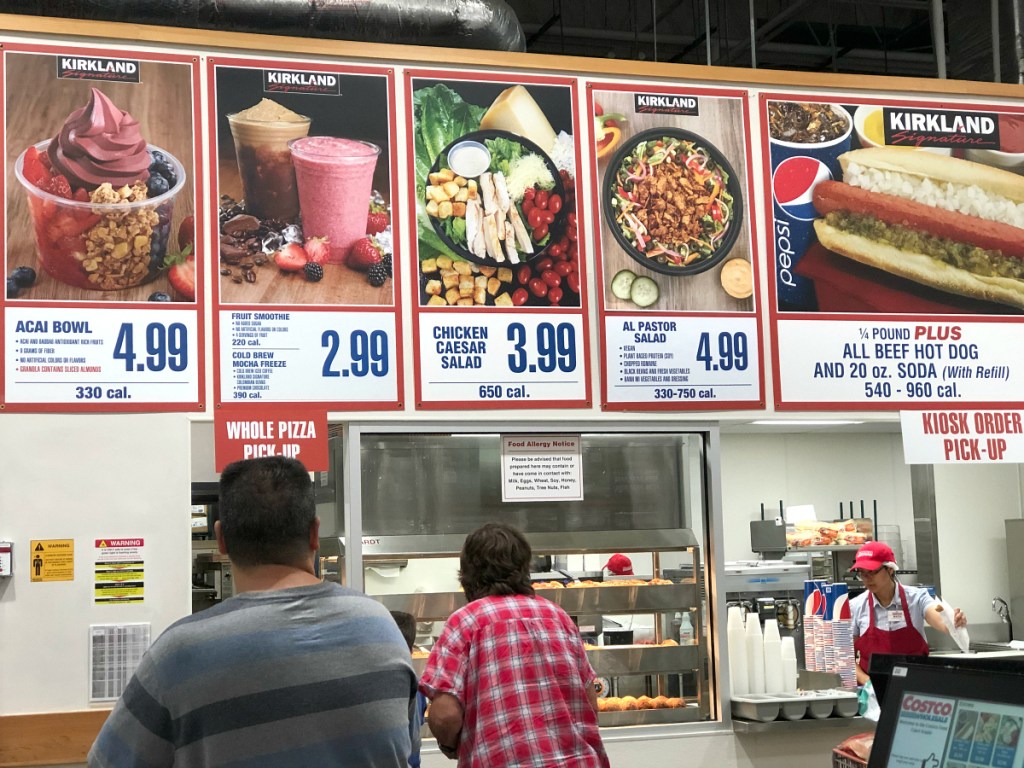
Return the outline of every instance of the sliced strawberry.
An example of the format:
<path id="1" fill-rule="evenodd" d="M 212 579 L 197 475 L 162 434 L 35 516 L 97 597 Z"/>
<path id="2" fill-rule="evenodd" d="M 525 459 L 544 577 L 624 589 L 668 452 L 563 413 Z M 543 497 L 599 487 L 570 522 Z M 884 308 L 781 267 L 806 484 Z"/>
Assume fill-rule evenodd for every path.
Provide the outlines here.
<path id="1" fill-rule="evenodd" d="M 370 212 L 368 216 L 366 228 L 366 234 L 371 235 L 380 233 L 388 226 L 389 220 L 387 214 L 383 212 Z"/>
<path id="2" fill-rule="evenodd" d="M 84 188 L 79 188 L 74 191 L 73 195 L 73 199 L 79 202 L 89 202 L 90 198 L 88 191 Z"/>
<path id="3" fill-rule="evenodd" d="M 27 149 L 24 159 L 22 171 L 26 179 L 34 185 L 41 186 L 49 181 L 50 177 L 50 173 L 44 165 L 40 158 L 41 156 L 38 150 L 34 146 Z"/>
<path id="4" fill-rule="evenodd" d="M 382 251 L 376 243 L 371 237 L 364 237 L 353 244 L 348 254 L 346 263 L 350 268 L 362 271 L 367 271 L 372 265 L 382 262 Z"/>
<path id="5" fill-rule="evenodd" d="M 310 262 L 322 265 L 329 260 L 330 252 L 329 239 L 325 237 L 312 237 L 307 239 L 304 247 L 309 261 Z"/>
<path id="6" fill-rule="evenodd" d="M 307 253 L 304 248 L 296 243 L 288 243 L 274 254 L 274 260 L 277 265 L 282 271 L 291 272 L 302 271 L 309 260 Z"/>
<path id="7" fill-rule="evenodd" d="M 195 225 L 193 216 L 187 216 L 180 222 L 178 233 L 178 246 L 181 249 L 194 245 L 195 237 Z"/>
<path id="8" fill-rule="evenodd" d="M 185 301 L 195 301 L 195 257 L 191 247 L 186 247 L 181 253 L 166 255 L 164 261 L 169 282 L 173 290 Z"/>
<path id="9" fill-rule="evenodd" d="M 71 200 L 73 196 L 70 184 L 65 176 L 59 174 L 52 177 L 44 189 L 48 192 L 56 196 Z"/>

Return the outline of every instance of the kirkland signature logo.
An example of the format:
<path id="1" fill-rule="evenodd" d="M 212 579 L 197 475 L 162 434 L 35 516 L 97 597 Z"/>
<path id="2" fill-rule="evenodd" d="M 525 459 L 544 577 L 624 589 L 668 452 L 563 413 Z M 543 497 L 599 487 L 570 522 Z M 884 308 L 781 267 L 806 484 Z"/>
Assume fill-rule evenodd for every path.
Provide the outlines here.
<path id="1" fill-rule="evenodd" d="M 274 70 L 263 70 L 264 92 L 294 92 L 325 95 L 340 95 L 340 81 L 337 75 L 330 73 L 318 73 Z"/>
<path id="2" fill-rule="evenodd" d="M 998 116 L 994 114 L 975 112 L 945 111 L 899 108 L 883 108 L 885 143 L 900 146 L 955 148 L 960 147 L 999 149 L 1000 145 Z"/>
<path id="3" fill-rule="evenodd" d="M 694 116 L 699 114 L 698 107 L 699 103 L 697 98 L 690 96 L 676 95 L 634 94 L 634 113 L 664 114 Z"/>
<path id="4" fill-rule="evenodd" d="M 57 61 L 57 77 L 63 79 L 80 79 L 140 83 L 140 69 L 138 61 L 92 57 L 70 56 L 61 55 L 56 57 Z"/>

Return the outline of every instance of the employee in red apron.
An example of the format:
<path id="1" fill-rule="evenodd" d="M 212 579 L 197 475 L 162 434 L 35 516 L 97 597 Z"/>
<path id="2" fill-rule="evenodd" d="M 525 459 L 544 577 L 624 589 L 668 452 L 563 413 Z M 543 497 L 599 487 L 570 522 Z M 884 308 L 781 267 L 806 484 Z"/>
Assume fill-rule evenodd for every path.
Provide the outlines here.
<path id="1" fill-rule="evenodd" d="M 858 656 L 857 679 L 862 684 L 867 681 L 871 654 L 877 653 L 927 656 L 929 649 L 924 633 L 926 623 L 934 629 L 949 633 L 942 614 L 942 604 L 924 588 L 902 585 L 896 578 L 897 565 L 892 548 L 883 542 L 875 541 L 866 544 L 858 550 L 851 572 L 857 574 L 867 590 L 851 600 L 850 605 L 855 638 L 854 647 Z M 967 619 L 958 607 L 954 612 L 954 622 L 957 627 L 967 626 Z"/>

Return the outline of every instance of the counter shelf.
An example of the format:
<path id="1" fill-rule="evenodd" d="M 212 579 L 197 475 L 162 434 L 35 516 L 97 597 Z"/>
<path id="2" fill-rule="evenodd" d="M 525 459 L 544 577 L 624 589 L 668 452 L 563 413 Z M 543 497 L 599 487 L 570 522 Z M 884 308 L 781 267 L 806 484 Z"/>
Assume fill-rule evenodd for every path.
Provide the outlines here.
<path id="1" fill-rule="evenodd" d="M 699 703 L 695 702 L 686 703 L 685 707 L 636 710 L 617 712 L 604 712 L 598 713 L 598 721 L 600 726 L 615 727 L 619 726 L 665 724 L 673 724 L 683 722 L 698 722 L 704 720 Z"/>
<path id="2" fill-rule="evenodd" d="M 682 646 L 649 646 L 638 645 L 617 647 L 607 646 L 587 650 L 588 659 L 598 675 L 608 677 L 655 674 L 676 674 L 681 670 L 691 670 L 698 667 L 700 658 L 699 647 L 695 644 Z"/>

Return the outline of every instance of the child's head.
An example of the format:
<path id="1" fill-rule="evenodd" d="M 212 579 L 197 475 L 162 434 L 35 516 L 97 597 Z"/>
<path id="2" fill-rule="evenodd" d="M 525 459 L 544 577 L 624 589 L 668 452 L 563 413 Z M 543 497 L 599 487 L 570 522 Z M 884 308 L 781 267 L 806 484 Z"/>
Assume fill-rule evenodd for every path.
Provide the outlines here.
<path id="1" fill-rule="evenodd" d="M 416 633 L 416 624 L 415 619 L 410 613 L 402 611 L 391 611 L 391 614 L 399 628 L 409 647 L 411 652 L 415 641 Z"/>

